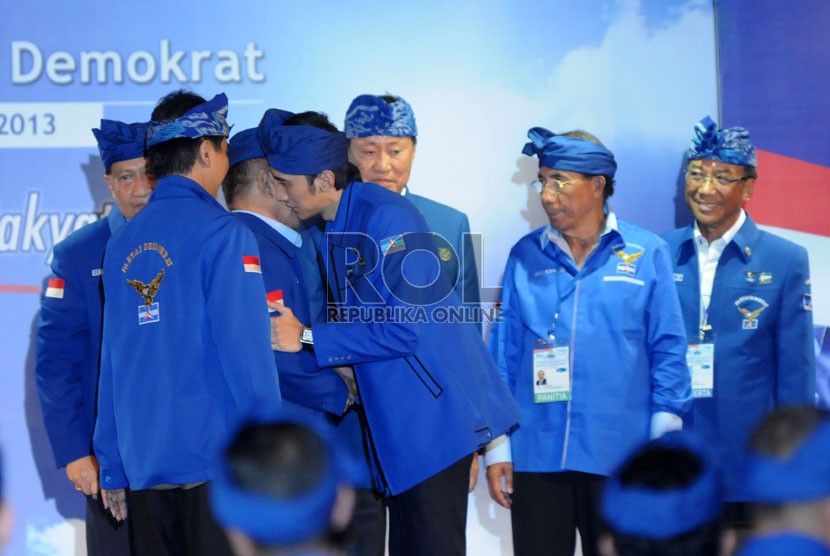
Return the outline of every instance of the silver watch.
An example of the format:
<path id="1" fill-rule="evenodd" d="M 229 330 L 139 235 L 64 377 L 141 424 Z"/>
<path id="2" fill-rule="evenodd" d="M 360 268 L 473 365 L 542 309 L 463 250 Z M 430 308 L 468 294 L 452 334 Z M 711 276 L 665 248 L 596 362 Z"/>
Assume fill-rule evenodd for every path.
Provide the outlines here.
<path id="1" fill-rule="evenodd" d="M 312 331 L 311 327 L 303 327 L 302 332 L 300 338 L 300 343 L 308 345 L 313 345 L 314 343 Z"/>

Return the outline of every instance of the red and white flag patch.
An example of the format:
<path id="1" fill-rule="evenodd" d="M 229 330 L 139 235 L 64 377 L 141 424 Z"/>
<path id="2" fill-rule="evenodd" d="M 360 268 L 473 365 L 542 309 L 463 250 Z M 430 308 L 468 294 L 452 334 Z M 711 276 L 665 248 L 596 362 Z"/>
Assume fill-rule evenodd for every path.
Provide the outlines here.
<path id="1" fill-rule="evenodd" d="M 243 256 L 243 264 L 245 272 L 257 273 L 261 274 L 261 269 L 260 260 L 258 257 L 250 256 Z"/>
<path id="2" fill-rule="evenodd" d="M 276 290 L 269 292 L 267 292 L 266 296 L 268 301 L 272 302 L 276 302 L 284 305 L 283 293 L 281 289 L 280 290 Z"/>
<path id="3" fill-rule="evenodd" d="M 45 293 L 45 296 L 50 298 L 63 299 L 64 295 L 65 279 L 54 278 L 49 280 Z"/>

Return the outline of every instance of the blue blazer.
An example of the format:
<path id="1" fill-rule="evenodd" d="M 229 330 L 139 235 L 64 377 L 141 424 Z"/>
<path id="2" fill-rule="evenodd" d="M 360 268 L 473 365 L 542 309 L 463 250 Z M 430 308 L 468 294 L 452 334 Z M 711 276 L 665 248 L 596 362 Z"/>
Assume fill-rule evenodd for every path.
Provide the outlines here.
<path id="1" fill-rule="evenodd" d="M 282 291 L 285 305 L 292 310 L 300 322 L 311 323 L 305 285 L 300 264 L 299 249 L 272 227 L 255 215 L 234 211 L 233 215 L 253 232 L 259 249 L 263 276 L 266 292 Z M 319 368 L 312 352 L 305 349 L 295 353 L 274 352 L 279 378 L 281 394 L 284 399 L 314 410 L 327 412 L 338 416 L 343 414 L 348 396 L 348 390 L 342 379 L 331 369 Z"/>
<path id="2" fill-rule="evenodd" d="M 103 300 L 101 277 L 105 248 L 113 230 L 125 224 L 125 219 L 114 206 L 108 217 L 78 229 L 54 247 L 51 278 L 64 280 L 62 297 L 42 295 L 40 316 L 36 336 L 36 380 L 46 429 L 58 467 L 92 454 L 92 439 L 96 407 L 96 395 L 98 382 Z"/>
<path id="3" fill-rule="evenodd" d="M 443 470 L 487 444 L 490 440 L 511 430 L 519 420 L 519 406 L 500 378 L 496 367 L 475 327 L 456 322 L 443 322 L 443 316 L 460 302 L 452 291 L 442 305 L 433 302 L 430 288 L 412 288 L 410 284 L 427 284 L 436 278 L 436 268 L 426 263 L 437 256 L 433 235 L 419 212 L 401 196 L 374 184 L 355 182 L 345 187 L 335 220 L 328 224 L 322 250 L 326 258 L 328 281 L 341 310 L 341 321 L 314 324 L 315 354 L 320 366 L 353 365 L 372 443 L 375 480 L 387 496 L 398 494 Z"/>
<path id="4" fill-rule="evenodd" d="M 740 501 L 747 499 L 741 487 L 739 462 L 752 430 L 761 418 L 779 405 L 814 402 L 815 376 L 811 293 L 807 253 L 804 248 L 780 237 L 763 231 L 747 215 L 747 220 L 730 243 L 725 247 L 718 264 L 707 319 L 714 335 L 714 387 L 713 398 L 696 398 L 683 426 L 697 432 L 717 451 L 724 466 L 727 500 Z M 699 337 L 700 313 L 699 266 L 692 225 L 664 235 L 671 249 L 675 283 L 679 294 L 687 335 L 693 340 Z M 755 315 L 751 320 L 741 309 Z"/>
<path id="5" fill-rule="evenodd" d="M 468 218 L 466 214 L 451 207 L 421 196 L 409 193 L 408 188 L 405 196 L 422 214 L 430 230 L 444 238 L 452 247 L 454 251 L 450 251 L 446 245 L 439 245 L 439 256 L 442 263 L 442 270 L 452 276 L 458 275 L 458 280 L 454 289 L 459 297 L 465 304 L 480 305 L 480 297 L 478 273 L 473 246 L 470 237 L 470 228 Z"/>

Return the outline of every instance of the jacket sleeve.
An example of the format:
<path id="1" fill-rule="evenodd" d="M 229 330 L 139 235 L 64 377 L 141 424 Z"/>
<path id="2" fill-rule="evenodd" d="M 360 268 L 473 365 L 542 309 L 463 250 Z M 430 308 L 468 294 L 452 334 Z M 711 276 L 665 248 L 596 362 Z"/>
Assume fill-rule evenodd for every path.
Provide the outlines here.
<path id="1" fill-rule="evenodd" d="M 71 258 L 62 245 L 58 244 L 54 248 L 51 278 L 64 279 L 63 298 L 58 298 L 42 295 L 41 311 L 36 334 L 36 380 L 45 424 L 57 465 L 61 467 L 79 458 L 90 455 L 94 409 L 90 404 L 91 397 L 85 388 L 94 387 L 98 369 L 98 353 L 89 353 L 90 327 L 80 279 Z"/>
<path id="2" fill-rule="evenodd" d="M 204 265 L 203 282 L 210 325 L 210 334 L 215 344 L 227 385 L 240 414 L 245 415 L 255 410 L 280 405 L 281 401 L 276 367 L 270 341 L 270 324 L 264 284 L 261 271 L 243 263 L 243 257 L 259 257 L 259 251 L 253 235 L 248 229 L 234 221 L 230 222 L 215 234 L 215 240 L 204 247 L 201 259 Z"/>
<path id="3" fill-rule="evenodd" d="M 500 311 L 501 319 L 494 322 L 491 328 L 489 339 L 489 346 L 490 352 L 497 364 L 500 376 L 505 382 L 511 392 L 515 394 L 516 376 L 521 359 L 520 354 L 522 338 L 521 326 L 515 280 L 516 258 L 511 255 L 508 260 L 504 274 L 500 303 Z"/>
<path id="4" fill-rule="evenodd" d="M 97 405 L 97 415 L 93 439 L 94 443 L 94 451 L 99 464 L 100 485 L 102 489 L 109 490 L 127 488 L 128 484 L 118 446 L 113 404 L 113 388 L 111 359 L 109 347 L 110 338 L 105 326 L 101 352 L 101 363 L 99 379 Z M 105 320 L 107 315 L 105 307 Z"/>
<path id="5" fill-rule="evenodd" d="M 808 257 L 806 250 L 802 246 L 797 246 L 793 259 L 783 266 L 788 270 L 782 292 L 782 303 L 780 313 L 777 317 L 775 346 L 776 352 L 776 377 L 775 400 L 777 405 L 804 403 L 813 403 L 815 390 L 815 355 L 811 292 Z"/>
<path id="6" fill-rule="evenodd" d="M 464 214 L 461 220 L 458 242 L 457 244 L 462 246 L 463 268 L 462 267 L 463 285 L 463 296 L 460 295 L 462 302 L 473 305 L 480 305 L 480 296 L 478 272 L 468 217 Z M 481 322 L 478 327 L 481 328 Z"/>
<path id="7" fill-rule="evenodd" d="M 646 311 L 647 325 L 647 340 L 650 352 L 652 400 L 652 413 L 669 412 L 681 417 L 690 409 L 692 400 L 691 381 L 686 359 L 688 341 L 678 296 L 674 282 L 670 254 L 667 246 L 663 241 L 656 247 L 654 257 L 654 279 L 652 283 L 652 291 Z"/>

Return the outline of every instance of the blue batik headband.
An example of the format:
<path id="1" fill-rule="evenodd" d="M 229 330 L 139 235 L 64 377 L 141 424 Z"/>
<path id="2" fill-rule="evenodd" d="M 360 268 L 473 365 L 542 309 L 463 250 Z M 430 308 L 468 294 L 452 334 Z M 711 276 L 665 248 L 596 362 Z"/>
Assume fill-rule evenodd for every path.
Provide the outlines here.
<path id="1" fill-rule="evenodd" d="M 191 109 L 181 116 L 169 122 L 159 122 L 151 121 L 147 133 L 147 148 L 176 138 L 187 138 L 194 139 L 209 136 L 219 136 L 228 137 L 230 129 L 226 119 L 228 108 L 228 101 L 225 93 L 220 93 L 210 100 Z"/>
<path id="2" fill-rule="evenodd" d="M 266 113 L 259 125 L 258 131 L 259 139 L 271 167 L 283 173 L 294 175 L 314 175 L 324 170 L 335 170 L 348 163 L 348 141 L 342 132 L 332 132 L 312 126 L 302 125 L 284 125 L 285 120 L 292 116 L 290 112 L 270 108 Z"/>
<path id="3" fill-rule="evenodd" d="M 718 131 L 717 124 L 707 115 L 695 127 L 695 135 L 692 140 L 688 154 L 688 160 L 714 160 L 729 164 L 753 167 L 757 167 L 757 158 L 755 148 L 752 144 L 748 130 L 742 127 L 733 127 Z"/>
<path id="4" fill-rule="evenodd" d="M 329 527 L 332 512 L 340 485 L 348 484 L 355 472 L 350 468 L 348 457 L 344 459 L 333 438 L 328 432 L 299 415 L 281 409 L 270 415 L 260 415 L 245 424 L 264 424 L 295 423 L 311 429 L 325 443 L 327 458 L 323 475 L 313 489 L 290 499 L 281 499 L 265 494 L 256 493 L 239 487 L 231 476 L 230 470 L 222 458 L 218 475 L 210 484 L 210 502 L 214 516 L 223 527 L 239 530 L 258 542 L 268 545 L 290 545 L 306 541 L 319 535 Z"/>
<path id="5" fill-rule="evenodd" d="M 261 146 L 259 141 L 257 128 L 250 128 L 237 133 L 229 140 L 228 147 L 228 151 L 229 164 L 231 167 L 239 163 L 250 159 L 261 158 L 265 158 L 266 156 Z"/>
<path id="6" fill-rule="evenodd" d="M 558 135 L 544 128 L 534 127 L 527 132 L 531 141 L 525 144 L 521 153 L 530 156 L 537 156 L 541 166 L 564 171 L 573 171 L 588 175 L 600 175 L 614 177 L 617 166 L 613 153 L 604 147 L 592 141 L 586 139 L 569 137 Z"/>
<path id="7" fill-rule="evenodd" d="M 411 106 L 408 102 L 401 98 L 391 103 L 378 96 L 364 94 L 355 98 L 349 107 L 345 118 L 344 133 L 348 139 L 372 136 L 417 137 L 417 128 L 413 111 Z"/>
<path id="8" fill-rule="evenodd" d="M 749 499 L 754 502 L 777 504 L 796 502 L 807 502 L 823 498 L 830 497 L 830 418 L 825 418 L 819 426 L 808 436 L 800 447 L 786 459 L 751 452 L 747 455 L 744 482 Z"/>
<path id="9" fill-rule="evenodd" d="M 136 123 L 130 124 L 113 120 L 101 119 L 100 129 L 91 129 L 98 143 L 99 152 L 105 168 L 109 168 L 115 163 L 144 157 L 147 123 Z"/>
<path id="10" fill-rule="evenodd" d="M 722 510 L 721 483 L 718 470 L 703 446 L 687 434 L 680 431 L 672 431 L 651 442 L 644 448 L 636 452 L 632 458 L 642 453 L 643 449 L 654 446 L 687 450 L 695 454 L 703 464 L 701 475 L 691 484 L 684 487 L 659 490 L 633 485 L 622 485 L 618 472 L 611 476 L 606 483 L 602 504 L 603 516 L 614 531 L 623 534 L 659 540 L 671 538 L 689 532 L 718 517 Z"/>

